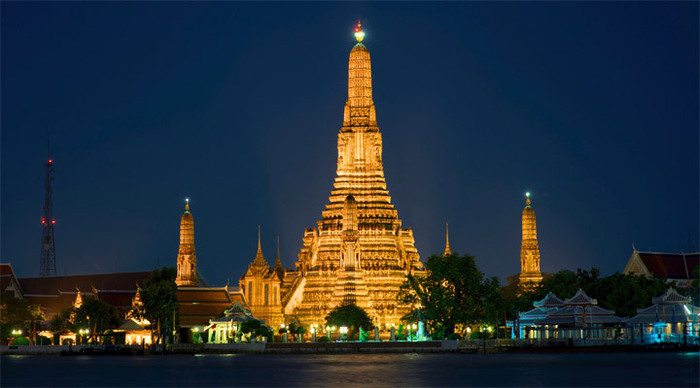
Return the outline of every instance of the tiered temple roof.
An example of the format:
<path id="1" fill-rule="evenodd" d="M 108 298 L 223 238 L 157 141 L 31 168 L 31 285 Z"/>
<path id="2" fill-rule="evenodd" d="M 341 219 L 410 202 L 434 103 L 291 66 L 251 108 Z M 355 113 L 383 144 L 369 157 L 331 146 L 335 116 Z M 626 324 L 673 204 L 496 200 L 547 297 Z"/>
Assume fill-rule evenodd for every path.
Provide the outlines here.
<path id="1" fill-rule="evenodd" d="M 646 308 L 638 309 L 636 316 L 628 320 L 629 323 L 639 323 L 652 324 L 658 322 L 665 322 L 670 323 L 675 322 L 700 323 L 700 308 L 691 304 L 692 299 L 679 294 L 674 288 L 669 288 L 665 293 L 659 296 L 652 298 L 652 305 Z"/>

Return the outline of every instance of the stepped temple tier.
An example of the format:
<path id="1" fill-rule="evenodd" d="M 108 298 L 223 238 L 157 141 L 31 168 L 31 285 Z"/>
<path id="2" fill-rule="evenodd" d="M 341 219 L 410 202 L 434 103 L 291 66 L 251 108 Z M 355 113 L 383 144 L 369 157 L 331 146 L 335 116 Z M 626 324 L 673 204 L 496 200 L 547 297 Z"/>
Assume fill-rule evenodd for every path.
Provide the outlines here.
<path id="1" fill-rule="evenodd" d="M 240 287 L 246 296 L 251 296 L 248 302 L 254 315 L 272 321 L 277 319 L 267 307 L 277 303 L 275 290 L 280 289 L 281 307 L 285 317 L 295 317 L 305 324 L 323 324 L 326 316 L 333 308 L 345 303 L 354 303 L 366 310 L 378 326 L 397 324 L 402 316 L 409 312 L 410 306 L 397 305 L 397 294 L 408 273 L 423 270 L 415 244 L 412 230 L 404 227 L 391 200 L 384 174 L 382 159 L 382 136 L 378 126 L 373 98 L 370 53 L 363 43 L 364 33 L 358 21 L 355 31 L 357 42 L 350 52 L 348 68 L 348 96 L 345 104 L 342 125 L 338 134 L 336 175 L 328 201 L 315 227 L 305 231 L 295 270 L 278 272 L 270 269 L 260 251 L 241 280 Z M 261 285 L 264 296 L 259 295 Z"/>
<path id="2" fill-rule="evenodd" d="M 519 277 L 520 283 L 538 283 L 543 279 L 540 270 L 540 253 L 537 236 L 536 218 L 529 192 L 526 195 L 526 205 L 522 213 L 522 236 L 520 257 L 521 265 L 521 271 Z"/>

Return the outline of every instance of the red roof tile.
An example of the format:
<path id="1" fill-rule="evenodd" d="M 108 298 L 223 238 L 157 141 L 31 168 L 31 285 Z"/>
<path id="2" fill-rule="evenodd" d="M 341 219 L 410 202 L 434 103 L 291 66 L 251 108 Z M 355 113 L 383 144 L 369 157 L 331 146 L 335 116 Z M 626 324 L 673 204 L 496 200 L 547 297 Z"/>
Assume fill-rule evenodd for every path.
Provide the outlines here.
<path id="1" fill-rule="evenodd" d="M 659 277 L 671 279 L 690 279 L 692 272 L 700 263 L 700 254 L 651 253 L 639 252 L 639 256 L 642 261 L 651 274 Z"/>
<path id="2" fill-rule="evenodd" d="M 25 278 L 19 278 L 18 280 L 24 294 L 33 295 L 52 295 L 56 294 L 60 291 L 72 291 L 79 289 L 82 291 L 90 291 L 93 287 L 99 290 L 135 290 L 137 282 L 142 284 L 146 278 L 150 275 L 150 272 L 129 272 L 127 273 L 113 273 L 86 275 L 63 276 L 47 277 Z"/>

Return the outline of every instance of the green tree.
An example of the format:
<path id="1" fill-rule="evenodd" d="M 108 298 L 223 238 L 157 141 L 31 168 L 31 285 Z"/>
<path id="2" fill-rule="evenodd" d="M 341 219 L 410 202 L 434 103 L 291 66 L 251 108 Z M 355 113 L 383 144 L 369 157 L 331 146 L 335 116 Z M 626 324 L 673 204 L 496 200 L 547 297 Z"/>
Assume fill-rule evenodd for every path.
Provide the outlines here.
<path id="1" fill-rule="evenodd" d="M 2 343 L 5 343 L 6 339 L 11 336 L 13 330 L 22 330 L 24 335 L 34 338 L 37 326 L 44 318 L 43 313 L 39 306 L 30 304 L 26 298 L 16 298 L 12 292 L 3 292 L 0 295 L 0 333 L 2 336 Z"/>
<path id="2" fill-rule="evenodd" d="M 289 333 L 293 335 L 293 340 L 295 341 L 297 340 L 297 336 L 302 336 L 306 333 L 307 329 L 300 321 L 297 317 L 293 317 L 290 321 L 291 322 L 287 325 L 287 329 Z"/>
<path id="3" fill-rule="evenodd" d="M 693 300 L 697 302 L 700 298 L 700 264 L 693 269 L 692 276 L 693 279 L 691 283 L 690 291 L 691 295 L 693 298 Z"/>
<path id="4" fill-rule="evenodd" d="M 412 305 L 416 307 L 420 306 L 422 315 L 429 323 L 433 331 L 441 331 L 447 336 L 453 334 L 457 324 L 467 325 L 485 322 L 495 323 L 503 314 L 505 306 L 499 291 L 499 282 L 497 278 L 486 278 L 483 273 L 478 270 L 475 257 L 468 255 L 459 255 L 454 253 L 448 256 L 433 255 L 428 258 L 426 264 L 427 274 L 423 276 L 408 275 L 407 279 L 401 288 L 398 298 L 400 303 Z"/>
<path id="5" fill-rule="evenodd" d="M 176 320 L 178 308 L 177 295 L 177 287 L 175 283 L 176 273 L 176 269 L 171 267 L 165 267 L 153 271 L 145 281 L 141 290 L 141 296 L 143 303 L 143 317 L 147 319 L 151 322 L 154 336 L 154 343 L 165 343 L 167 334 L 172 332 L 176 327 Z"/>
<path id="6" fill-rule="evenodd" d="M 77 332 L 72 319 L 75 310 L 71 307 L 62 311 L 58 313 L 51 319 L 49 323 L 49 327 L 54 334 L 65 334 L 69 332 Z"/>
<path id="7" fill-rule="evenodd" d="M 590 283 L 584 287 L 584 291 L 590 296 L 597 299 L 599 305 L 605 308 L 614 310 L 618 316 L 625 317 L 632 317 L 636 314 L 637 309 L 650 306 L 652 302 L 652 298 L 666 291 L 666 289 L 675 285 L 666 283 L 665 279 L 640 275 L 616 273 L 610 276 L 598 279 Z"/>
<path id="8" fill-rule="evenodd" d="M 95 297 L 84 297 L 83 302 L 80 308 L 76 309 L 73 318 L 73 322 L 74 328 L 86 328 L 90 330 L 89 337 L 92 342 L 96 341 L 98 337 L 104 334 L 108 330 L 117 328 L 121 320 L 118 310 L 113 306 Z"/>
<path id="9" fill-rule="evenodd" d="M 564 270 L 551 274 L 545 274 L 541 283 L 533 287 L 520 285 L 517 275 L 509 278 L 507 283 L 500 291 L 506 305 L 509 319 L 513 319 L 517 312 L 527 311 L 533 308 L 532 303 L 543 298 L 547 293 L 552 292 L 564 301 L 576 293 L 578 289 L 582 289 L 591 297 L 596 299 L 601 307 L 614 310 L 618 316 L 629 317 L 636 315 L 636 310 L 650 305 L 652 297 L 661 294 L 669 287 L 674 286 L 661 278 L 638 275 L 629 275 L 617 273 L 606 277 L 601 277 L 598 269 L 594 267 L 589 270 L 579 269 L 575 271 Z"/>
<path id="10" fill-rule="evenodd" d="M 372 330 L 374 327 L 372 320 L 364 309 L 354 304 L 343 304 L 333 309 L 325 318 L 327 326 L 335 326 L 339 327 L 344 326 L 348 327 L 348 338 L 350 339 L 354 338 L 355 333 L 361 328 L 367 331 Z"/>
<path id="11" fill-rule="evenodd" d="M 272 337 L 274 334 L 273 329 L 263 324 L 262 321 L 255 319 L 249 319 L 242 322 L 240 326 L 240 331 L 244 334 L 250 334 L 251 338 L 264 337 L 269 341 L 272 341 Z"/>

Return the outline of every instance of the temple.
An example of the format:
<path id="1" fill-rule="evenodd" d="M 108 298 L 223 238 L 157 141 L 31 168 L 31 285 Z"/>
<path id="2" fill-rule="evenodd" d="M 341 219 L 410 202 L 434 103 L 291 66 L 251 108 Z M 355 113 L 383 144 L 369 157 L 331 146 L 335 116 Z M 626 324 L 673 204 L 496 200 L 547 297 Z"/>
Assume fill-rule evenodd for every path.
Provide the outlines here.
<path id="1" fill-rule="evenodd" d="M 190 211 L 189 198 L 186 198 L 185 211 L 181 217 L 180 228 L 180 242 L 177 259 L 177 269 L 176 284 L 179 286 L 195 286 L 199 285 L 199 277 L 197 271 L 197 261 L 195 252 L 194 229 L 194 221 Z"/>
<path id="2" fill-rule="evenodd" d="M 336 175 L 328 202 L 315 227 L 305 231 L 294 271 L 270 270 L 260 249 L 240 284 L 254 316 L 273 322 L 278 318 L 271 307 L 280 302 L 285 317 L 295 317 L 305 325 L 323 324 L 328 313 L 339 305 L 353 303 L 366 310 L 378 326 L 396 324 L 411 308 L 397 304 L 397 294 L 408 273 L 423 270 L 415 244 L 412 230 L 404 227 L 391 200 L 384 174 L 382 159 L 382 137 L 377 122 L 376 111 L 372 96 L 372 82 L 370 52 L 363 43 L 364 33 L 358 21 L 355 31 L 357 42 L 350 52 L 348 68 L 348 96 L 345 104 L 342 125 L 338 134 Z"/>
<path id="3" fill-rule="evenodd" d="M 519 279 L 521 284 L 536 283 L 541 282 L 542 278 L 540 270 L 540 252 L 538 243 L 536 221 L 535 211 L 532 207 L 532 202 L 530 197 L 530 193 L 526 193 L 526 205 L 522 213 L 522 235 L 520 256 L 521 268 Z"/>
<path id="4" fill-rule="evenodd" d="M 242 291 L 248 306 L 256 317 L 264 318 L 268 325 L 275 327 L 284 322 L 284 317 L 282 311 L 282 297 L 281 293 L 284 276 L 284 269 L 281 264 L 281 260 L 278 252 L 275 267 L 271 268 L 266 260 L 262 249 L 260 227 L 259 225 L 258 232 L 257 251 L 246 272 L 239 282 L 239 289 Z"/>

